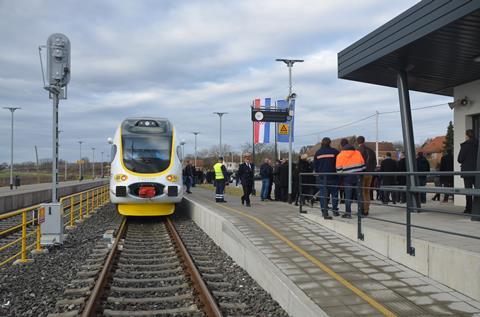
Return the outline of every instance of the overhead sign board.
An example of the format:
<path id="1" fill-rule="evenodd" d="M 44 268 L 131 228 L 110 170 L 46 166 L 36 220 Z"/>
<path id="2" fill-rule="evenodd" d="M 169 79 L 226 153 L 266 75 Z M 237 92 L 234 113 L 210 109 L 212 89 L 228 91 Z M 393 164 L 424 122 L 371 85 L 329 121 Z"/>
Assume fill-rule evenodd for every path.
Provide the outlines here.
<path id="1" fill-rule="evenodd" d="M 268 109 L 256 108 L 252 108 L 251 116 L 251 120 L 254 122 L 285 122 L 289 120 L 290 119 L 288 109 Z"/>

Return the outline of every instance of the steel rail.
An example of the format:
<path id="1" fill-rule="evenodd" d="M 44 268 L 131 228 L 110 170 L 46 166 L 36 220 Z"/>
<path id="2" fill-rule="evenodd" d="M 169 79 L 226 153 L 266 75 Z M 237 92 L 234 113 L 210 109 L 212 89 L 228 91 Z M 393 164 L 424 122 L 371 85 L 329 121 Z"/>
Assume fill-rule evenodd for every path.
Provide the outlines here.
<path id="1" fill-rule="evenodd" d="M 103 292 L 113 266 L 115 257 L 117 255 L 119 242 L 124 234 L 126 229 L 126 217 L 124 217 L 121 224 L 111 249 L 107 257 L 93 289 L 88 299 L 82 312 L 81 317 L 89 317 L 96 316 L 98 306 L 103 295 Z"/>
<path id="2" fill-rule="evenodd" d="M 199 295 L 201 301 L 204 306 L 205 313 L 210 317 L 219 317 L 223 316 L 217 304 L 201 276 L 185 246 L 169 217 L 166 221 L 167 230 L 169 231 L 187 267 L 187 271 L 189 272 L 192 279 L 193 284 Z"/>

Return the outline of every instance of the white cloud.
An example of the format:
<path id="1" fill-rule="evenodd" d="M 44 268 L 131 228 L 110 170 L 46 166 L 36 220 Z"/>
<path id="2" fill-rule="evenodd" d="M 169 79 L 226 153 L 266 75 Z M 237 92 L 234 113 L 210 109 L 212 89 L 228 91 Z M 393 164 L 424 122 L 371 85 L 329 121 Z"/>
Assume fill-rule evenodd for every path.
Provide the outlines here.
<path id="1" fill-rule="evenodd" d="M 65 131 L 61 136 L 61 156 L 73 161 L 78 155 L 78 139 L 84 140 L 87 147 L 109 150 L 104 138 L 111 135 L 119 122 L 128 116 L 149 115 L 167 117 L 175 122 L 182 138 L 187 140 L 187 152 L 193 151 L 193 130 L 201 131 L 199 148 L 216 144 L 218 139 L 218 119 L 212 111 L 229 111 L 224 118 L 224 142 L 236 147 L 251 140 L 250 104 L 254 98 L 272 97 L 279 100 L 288 93 L 288 75 L 286 65 L 276 62 L 274 58 L 287 57 L 305 58 L 305 63 L 294 66 L 294 90 L 298 94 L 297 133 L 314 135 L 297 139 L 296 147 L 316 141 L 316 132 L 332 128 L 379 111 L 396 110 L 398 101 L 396 90 L 337 79 L 337 52 L 415 3 L 411 0 L 403 2 L 387 2 L 379 0 L 352 1 L 276 0 L 260 1 L 147 1 L 72 1 L 53 2 L 20 0 L 16 1 L 0 1 L 0 33 L 3 45 L 0 55 L 0 105 L 21 105 L 23 109 L 16 116 L 17 159 L 32 159 L 32 149 L 35 144 L 41 148 L 41 156 L 49 157 L 51 113 L 51 103 L 42 87 L 37 47 L 52 33 L 61 32 L 69 36 L 72 44 L 72 78 L 69 90 L 69 99 L 60 103 L 60 124 Z M 443 133 L 452 113 L 442 110 L 431 116 L 419 111 L 414 113 L 417 140 Z M 401 140 L 398 116 L 385 117 L 381 119 L 382 139 Z M 373 137 L 372 120 L 331 132 L 333 136 L 362 132 L 369 138 Z M 9 118 L 6 111 L 0 118 L 0 143 L 3 149 L 9 145 Z M 412 93 L 413 105 L 423 105 L 444 102 L 445 98 Z M 1 151 L 0 162 L 8 159 L 8 152 Z"/>

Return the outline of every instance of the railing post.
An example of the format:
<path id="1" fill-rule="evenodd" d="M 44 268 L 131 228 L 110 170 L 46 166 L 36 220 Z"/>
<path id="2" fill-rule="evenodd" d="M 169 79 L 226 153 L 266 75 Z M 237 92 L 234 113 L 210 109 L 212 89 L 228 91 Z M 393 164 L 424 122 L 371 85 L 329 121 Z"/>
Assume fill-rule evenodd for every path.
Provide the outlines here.
<path id="1" fill-rule="evenodd" d="M 41 252 L 42 251 L 41 242 L 41 223 L 38 222 L 38 217 L 37 219 L 36 237 L 36 250 L 37 252 Z"/>
<path id="2" fill-rule="evenodd" d="M 358 239 L 363 241 L 364 239 L 364 235 L 362 232 L 362 213 L 364 209 L 363 202 L 362 183 L 364 175 L 358 175 L 357 184 L 357 192 L 356 196 L 357 200 L 357 237 Z"/>
<path id="3" fill-rule="evenodd" d="M 95 208 L 95 197 L 94 193 L 95 189 L 91 191 L 91 207 L 93 211 Z"/>
<path id="4" fill-rule="evenodd" d="M 80 193 L 79 198 L 79 220 L 83 220 L 83 195 L 84 194 Z"/>
<path id="5" fill-rule="evenodd" d="M 27 212 L 25 209 L 22 213 L 22 230 L 21 249 L 21 257 L 20 262 L 23 263 L 27 262 Z"/>
<path id="6" fill-rule="evenodd" d="M 415 249 L 412 245 L 411 236 L 411 215 L 412 209 L 414 205 L 414 199 L 416 199 L 415 195 L 416 194 L 411 192 L 411 185 L 412 187 L 411 181 L 409 181 L 411 175 L 408 175 L 406 184 L 406 194 L 407 202 L 406 209 L 407 207 L 406 214 L 406 243 L 407 253 L 412 256 L 416 255 L 415 254 Z"/>
<path id="7" fill-rule="evenodd" d="M 86 196 L 86 212 L 87 216 L 88 216 L 90 212 L 89 201 L 89 196 L 87 191 Z"/>
<path id="8" fill-rule="evenodd" d="M 302 209 L 303 205 L 302 200 L 303 202 L 302 191 L 302 173 L 299 173 L 299 187 L 298 191 L 299 205 L 299 212 L 302 213 L 308 213 Z"/>
<path id="9" fill-rule="evenodd" d="M 74 211 L 75 207 L 74 200 L 74 196 L 71 196 L 70 199 L 70 227 L 72 228 L 74 225 Z"/>

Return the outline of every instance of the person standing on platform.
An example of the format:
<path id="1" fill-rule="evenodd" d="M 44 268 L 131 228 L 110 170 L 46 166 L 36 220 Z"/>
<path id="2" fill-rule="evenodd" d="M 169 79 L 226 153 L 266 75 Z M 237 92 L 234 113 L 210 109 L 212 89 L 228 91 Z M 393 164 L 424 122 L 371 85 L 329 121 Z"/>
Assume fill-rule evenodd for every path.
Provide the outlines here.
<path id="1" fill-rule="evenodd" d="M 459 152 L 457 160 L 461 165 L 461 171 L 477 171 L 478 140 L 474 137 L 474 132 L 471 128 L 466 131 L 466 141 L 461 144 L 460 152 Z M 475 176 L 462 176 L 464 183 L 465 188 L 473 188 L 475 185 Z M 464 213 L 472 214 L 472 208 L 473 196 L 466 196 L 466 207 Z"/>
<path id="2" fill-rule="evenodd" d="M 191 164 L 189 160 L 187 160 L 186 163 L 186 165 L 183 172 L 184 174 L 186 190 L 187 193 L 191 194 L 190 188 L 192 187 L 194 174 L 194 168 Z"/>
<path id="3" fill-rule="evenodd" d="M 280 190 L 280 195 L 281 199 L 280 200 L 284 202 L 287 202 L 288 198 L 288 185 L 289 179 L 288 175 L 289 171 L 288 164 L 288 160 L 286 159 L 282 159 L 282 162 L 279 168 L 279 172 Z"/>
<path id="4" fill-rule="evenodd" d="M 273 173 L 273 168 L 270 166 L 268 157 L 266 158 L 263 163 L 260 167 L 260 175 L 262 179 L 261 198 L 262 202 L 268 199 L 269 193 L 270 183 L 271 177 Z"/>
<path id="5" fill-rule="evenodd" d="M 363 171 L 365 168 L 365 163 L 362 154 L 352 146 L 353 145 L 348 144 L 348 140 L 343 139 L 340 144 L 344 144 L 342 151 L 338 155 L 336 161 L 336 167 L 337 173 L 343 173 L 343 183 L 345 187 L 345 213 L 341 218 L 351 218 L 351 203 L 354 198 L 352 193 L 356 193 L 355 201 L 356 199 L 359 206 L 359 201 L 360 194 L 355 190 L 358 183 L 358 176 L 354 173 Z"/>
<path id="6" fill-rule="evenodd" d="M 406 172 L 406 160 L 405 153 L 401 151 L 400 158 L 397 164 L 397 171 L 400 172 Z M 401 186 L 406 186 L 406 176 L 404 175 L 399 175 L 397 178 L 397 184 Z M 398 202 L 402 203 L 406 203 L 406 193 L 407 192 L 403 191 L 399 193 L 398 198 Z"/>
<path id="7" fill-rule="evenodd" d="M 273 172 L 272 160 L 269 159 L 268 162 L 270 166 L 271 170 L 269 185 L 269 187 L 267 193 L 267 197 L 266 199 L 271 201 L 273 200 L 271 196 L 271 194 L 273 186 L 274 177 Z"/>
<path id="8" fill-rule="evenodd" d="M 442 156 L 440 163 L 440 171 L 445 172 L 452 172 L 453 170 L 453 151 L 450 149 L 446 150 L 446 154 Z M 453 187 L 454 180 L 454 176 L 442 176 L 444 175 L 440 176 L 440 183 L 442 187 Z M 444 196 L 443 203 L 447 203 L 449 198 L 449 194 L 445 194 Z"/>
<path id="9" fill-rule="evenodd" d="M 281 190 L 280 177 L 280 173 L 281 161 L 277 159 L 275 164 L 273 168 L 273 181 L 275 185 L 274 191 L 275 201 L 281 201 Z"/>
<path id="10" fill-rule="evenodd" d="M 423 152 L 418 152 L 416 160 L 417 170 L 419 172 L 430 172 L 430 165 L 428 161 L 425 157 Z M 426 174 L 421 176 L 418 176 L 419 184 L 419 186 L 426 186 L 427 178 Z M 426 202 L 426 193 L 420 193 L 420 199 L 421 203 L 425 204 Z"/>
<path id="11" fill-rule="evenodd" d="M 335 175 L 324 176 L 320 175 L 317 177 L 318 191 L 322 214 L 325 219 L 332 219 L 332 217 L 328 215 L 328 206 L 327 201 L 331 196 L 333 215 L 335 216 L 339 216 L 338 207 L 338 177 Z M 315 152 L 314 159 L 314 167 L 316 173 L 336 173 L 336 158 L 339 153 L 339 151 L 331 147 L 331 139 L 327 137 L 322 139 L 320 149 Z"/>
<path id="12" fill-rule="evenodd" d="M 357 143 L 359 147 L 359 150 L 363 157 L 365 162 L 365 172 L 375 172 L 376 164 L 376 153 L 370 148 L 365 145 L 365 139 L 362 135 L 357 138 Z M 364 175 L 362 178 L 362 185 L 361 183 L 362 191 L 363 206 L 362 211 L 363 215 L 367 216 L 369 213 L 371 190 L 370 188 L 372 183 L 372 175 Z"/>
<path id="13" fill-rule="evenodd" d="M 380 172 L 397 172 L 398 169 L 396 161 L 392 159 L 392 156 L 390 152 L 387 152 L 385 159 L 381 163 Z M 384 187 L 392 186 L 396 184 L 395 176 L 389 175 L 381 176 L 381 187 L 386 186 Z M 385 189 L 383 192 L 383 204 L 387 204 L 390 202 L 396 203 L 393 191 Z"/>
<path id="14" fill-rule="evenodd" d="M 243 191 L 243 195 L 241 198 L 242 205 L 246 205 L 247 207 L 251 207 L 250 200 L 250 196 L 252 193 L 254 182 L 254 164 L 251 163 L 251 157 L 248 152 L 244 157 L 244 163 L 240 164 L 238 174 L 239 174 L 239 178 L 241 182 Z"/>
<path id="15" fill-rule="evenodd" d="M 305 173 L 312 173 L 312 167 L 308 159 L 308 155 L 305 153 L 301 155 L 297 165 L 297 173 L 296 177 L 297 181 L 297 192 L 300 186 L 299 182 L 301 181 L 302 185 L 302 191 L 297 193 L 295 201 L 295 204 L 297 207 L 299 200 L 302 206 L 305 204 L 305 199 L 307 196 L 310 200 L 312 189 L 311 184 L 312 186 L 311 175 L 299 175 Z"/>
<path id="16" fill-rule="evenodd" d="M 215 180 L 216 194 L 215 199 L 216 197 L 216 202 L 223 203 L 225 203 L 224 195 L 227 176 L 228 174 L 225 166 L 223 162 L 223 157 L 219 157 L 217 163 L 213 166 L 214 170 Z"/>

